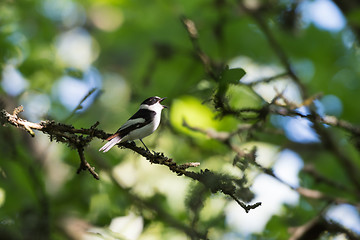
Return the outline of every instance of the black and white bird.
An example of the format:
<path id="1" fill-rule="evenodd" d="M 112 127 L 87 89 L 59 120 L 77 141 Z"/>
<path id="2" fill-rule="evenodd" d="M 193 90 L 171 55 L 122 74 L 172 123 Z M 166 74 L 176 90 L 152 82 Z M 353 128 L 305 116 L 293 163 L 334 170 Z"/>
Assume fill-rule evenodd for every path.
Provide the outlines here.
<path id="1" fill-rule="evenodd" d="M 139 139 L 148 151 L 149 150 L 144 143 L 142 139 L 148 136 L 154 132 L 158 127 L 160 123 L 162 109 L 168 107 L 161 104 L 161 102 L 167 98 L 162 98 L 155 96 L 147 99 L 142 102 L 138 111 L 126 122 L 118 129 L 116 133 L 107 138 L 108 141 L 104 146 L 99 149 L 99 151 L 107 152 L 115 145 L 122 142 L 131 141 Z"/>

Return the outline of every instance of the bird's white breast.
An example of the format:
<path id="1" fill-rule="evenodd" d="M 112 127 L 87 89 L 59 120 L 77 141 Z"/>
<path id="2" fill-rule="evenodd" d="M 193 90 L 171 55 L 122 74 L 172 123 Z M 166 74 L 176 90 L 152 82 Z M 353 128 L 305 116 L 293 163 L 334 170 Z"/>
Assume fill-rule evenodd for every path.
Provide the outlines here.
<path id="1" fill-rule="evenodd" d="M 121 140 L 121 142 L 128 141 L 136 140 L 137 139 L 141 139 L 146 137 L 153 133 L 158 127 L 160 123 L 161 117 L 161 112 L 163 108 L 163 106 L 159 103 L 149 106 L 147 106 L 146 109 L 148 109 L 156 112 L 156 113 L 152 122 L 148 124 L 141 128 L 137 129 L 136 129 L 131 132 Z"/>

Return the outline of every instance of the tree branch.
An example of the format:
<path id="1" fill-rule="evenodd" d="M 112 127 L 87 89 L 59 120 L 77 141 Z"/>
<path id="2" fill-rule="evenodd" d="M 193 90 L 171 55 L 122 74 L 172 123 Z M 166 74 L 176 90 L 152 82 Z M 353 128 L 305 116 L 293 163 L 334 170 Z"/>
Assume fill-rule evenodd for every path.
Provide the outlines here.
<path id="1" fill-rule="evenodd" d="M 321 213 L 301 226 L 290 228 L 290 231 L 292 234 L 289 240 L 298 240 L 317 239 L 321 238 L 321 234 L 326 231 L 327 232 L 334 234 L 339 233 L 343 233 L 348 237 L 345 239 L 353 240 L 357 240 L 360 236 L 349 230 L 337 223 L 329 221 L 325 218 L 321 215 L 323 215 L 323 210 Z"/>
<path id="2" fill-rule="evenodd" d="M 150 210 L 159 217 L 163 219 L 164 224 L 166 224 L 185 233 L 187 235 L 192 239 L 202 239 L 207 240 L 207 232 L 204 233 L 196 230 L 196 229 L 183 223 L 177 219 L 159 204 L 155 201 L 141 197 L 130 191 L 122 186 L 118 182 L 113 175 L 109 171 L 109 175 L 112 181 L 119 190 L 124 193 L 134 205 L 140 208 L 144 208 Z"/>
<path id="3" fill-rule="evenodd" d="M 352 159 L 341 149 L 336 140 L 332 137 L 330 133 L 322 128 L 318 123 L 323 123 L 342 128 L 350 132 L 355 136 L 355 140 L 360 142 L 360 129 L 344 121 L 339 121 L 334 117 L 320 118 L 313 110 L 310 115 L 305 115 L 301 116 L 309 119 L 314 124 L 314 128 L 320 136 L 325 147 L 332 151 L 349 176 L 351 180 L 358 189 L 360 188 L 360 180 L 357 176 L 358 168 Z M 300 80 L 300 79 L 296 74 L 285 51 L 275 38 L 272 32 L 258 10 L 253 10 L 246 7 L 242 0 L 238 0 L 238 3 L 241 9 L 253 19 L 257 24 L 265 36 L 270 46 L 273 50 L 286 70 L 288 74 L 299 87 L 301 91 L 301 95 L 305 100 L 308 96 L 308 92 L 304 84 Z"/>
<path id="4" fill-rule="evenodd" d="M 86 100 L 87 99 L 97 90 L 97 88 L 94 88 L 90 89 L 88 93 L 83 97 L 79 103 L 70 114 L 64 121 L 64 122 L 68 122 L 75 114 L 77 111 L 83 109 L 83 106 L 82 105 Z"/>
<path id="5" fill-rule="evenodd" d="M 80 165 L 77 171 L 78 175 L 82 170 L 88 170 L 92 175 L 95 179 L 99 180 L 99 176 L 98 175 L 95 171 L 95 168 L 90 165 L 86 160 L 84 154 L 84 148 L 81 146 L 79 146 L 77 150 L 78 150 L 79 155 L 80 159 Z"/>
<path id="6" fill-rule="evenodd" d="M 214 63 L 208 55 L 202 50 L 198 41 L 198 37 L 199 37 L 197 29 L 195 23 L 191 20 L 185 17 L 186 16 L 181 16 L 180 19 L 184 26 L 188 34 L 193 46 L 194 51 L 202 63 L 205 69 L 205 71 L 209 76 L 215 80 L 219 78 L 214 70 Z"/>
<path id="7" fill-rule="evenodd" d="M 360 204 L 348 200 L 343 198 L 330 196 L 320 191 L 306 188 L 302 187 L 295 187 L 285 182 L 276 176 L 271 168 L 265 168 L 256 162 L 256 148 L 249 152 L 246 152 L 231 143 L 231 138 L 233 134 L 218 132 L 214 130 L 207 130 L 199 128 L 191 127 L 184 121 L 183 125 L 191 130 L 205 134 L 210 138 L 218 141 L 224 144 L 233 151 L 237 154 L 238 159 L 243 159 L 247 162 L 252 164 L 264 173 L 274 178 L 278 181 L 287 186 L 291 189 L 295 191 L 302 196 L 311 199 L 323 200 L 327 202 L 332 202 L 338 204 L 345 203 L 350 204 L 357 207 L 360 207 Z M 244 131 L 250 131 L 253 126 L 250 126 L 246 124 L 244 126 L 240 126 L 235 132 Z M 252 205 L 242 206 L 245 210 L 247 209 L 251 209 Z M 257 203 L 253 205 L 256 206 L 261 204 Z M 243 205 L 240 202 L 239 205 Z M 236 162 L 233 163 L 236 164 Z"/>
<path id="8" fill-rule="evenodd" d="M 250 16 L 252 17 L 259 27 L 260 29 L 264 34 L 271 48 L 272 48 L 282 64 L 285 68 L 287 72 L 287 73 L 300 88 L 301 90 L 301 94 L 304 98 L 308 95 L 305 86 L 303 85 L 298 77 L 294 71 L 289 59 L 285 52 L 281 46 L 277 41 L 273 35 L 272 32 L 262 17 L 260 13 L 256 10 L 252 10 L 246 7 L 243 2 L 242 0 L 238 0 L 238 3 L 241 9 Z"/>
<path id="9" fill-rule="evenodd" d="M 49 135 L 51 141 L 53 140 L 67 144 L 70 147 L 77 150 L 80 158 L 80 165 L 77 171 L 78 174 L 83 170 L 88 170 L 96 180 L 100 178 L 92 166 L 85 160 L 84 149 L 94 138 L 105 139 L 111 135 L 97 128 L 99 124 L 97 121 L 94 125 L 87 129 L 85 128 L 77 129 L 70 125 L 59 123 L 52 121 L 43 121 L 39 123 L 33 123 L 18 117 L 18 113 L 24 110 L 20 107 L 15 109 L 13 114 L 8 113 L 6 110 L 2 110 L 0 116 L 1 123 L 8 123 L 17 127 L 25 129 L 32 137 L 34 134 L 33 129 L 43 132 L 45 134 Z M 170 158 L 166 157 L 163 153 L 157 152 L 150 152 L 140 147 L 137 147 L 134 142 L 125 142 L 117 145 L 120 147 L 127 148 L 139 154 L 152 163 L 166 166 L 173 172 L 180 176 L 184 175 L 185 176 L 202 183 L 214 193 L 219 191 L 233 198 L 246 212 L 257 207 L 262 203 L 257 203 L 253 205 L 247 205 L 239 200 L 235 195 L 236 188 L 232 179 L 227 178 L 219 174 L 213 172 L 207 169 L 199 171 L 199 173 L 186 170 L 191 167 L 197 167 L 201 164 L 196 162 L 191 162 L 183 164 L 178 164 Z"/>

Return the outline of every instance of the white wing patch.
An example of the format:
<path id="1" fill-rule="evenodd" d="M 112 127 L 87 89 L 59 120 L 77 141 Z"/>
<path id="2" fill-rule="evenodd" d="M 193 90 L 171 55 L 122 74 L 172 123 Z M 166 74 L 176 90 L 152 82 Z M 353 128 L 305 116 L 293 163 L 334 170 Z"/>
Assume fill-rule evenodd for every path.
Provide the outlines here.
<path id="1" fill-rule="evenodd" d="M 119 130 L 122 130 L 132 125 L 134 125 L 138 123 L 142 123 L 146 121 L 145 120 L 144 118 L 137 118 L 135 119 L 131 119 L 126 122 L 121 126 Z"/>

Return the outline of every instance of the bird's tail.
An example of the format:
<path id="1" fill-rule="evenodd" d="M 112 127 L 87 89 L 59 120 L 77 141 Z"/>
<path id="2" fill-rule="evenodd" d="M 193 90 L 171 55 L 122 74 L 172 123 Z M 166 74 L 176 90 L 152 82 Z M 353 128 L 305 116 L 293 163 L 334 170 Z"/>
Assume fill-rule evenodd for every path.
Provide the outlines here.
<path id="1" fill-rule="evenodd" d="M 108 151 L 114 146 L 118 143 L 120 143 L 122 139 L 119 135 L 115 134 L 111 136 L 107 139 L 105 139 L 110 141 L 108 142 L 104 145 L 104 146 L 99 149 L 99 151 L 103 151 L 104 153 Z"/>

